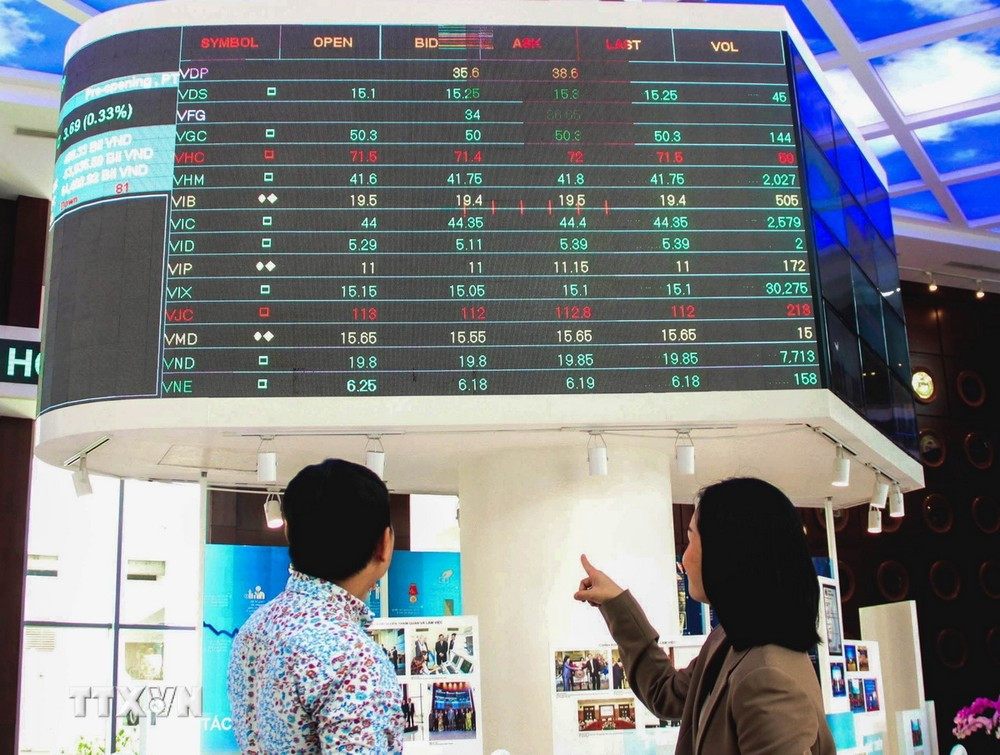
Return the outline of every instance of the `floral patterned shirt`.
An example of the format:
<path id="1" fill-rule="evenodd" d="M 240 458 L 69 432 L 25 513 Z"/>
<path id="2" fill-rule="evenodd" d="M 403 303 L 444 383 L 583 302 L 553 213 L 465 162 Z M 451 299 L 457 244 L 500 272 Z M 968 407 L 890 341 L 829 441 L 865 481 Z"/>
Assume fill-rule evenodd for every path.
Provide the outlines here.
<path id="1" fill-rule="evenodd" d="M 365 603 L 333 583 L 292 570 L 284 592 L 255 612 L 240 630 L 234 640 L 228 672 L 229 695 L 236 738 L 242 753 L 257 755 L 288 755 L 292 753 L 402 753 L 403 733 L 401 693 L 392 662 L 364 631 L 372 617 Z"/>

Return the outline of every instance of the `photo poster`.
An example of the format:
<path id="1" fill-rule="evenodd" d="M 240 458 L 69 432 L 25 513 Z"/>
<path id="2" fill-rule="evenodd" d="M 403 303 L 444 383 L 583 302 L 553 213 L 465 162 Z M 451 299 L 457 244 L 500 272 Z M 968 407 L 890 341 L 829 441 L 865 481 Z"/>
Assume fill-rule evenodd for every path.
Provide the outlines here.
<path id="1" fill-rule="evenodd" d="M 845 662 L 845 668 L 848 704 L 861 745 L 861 752 L 872 754 L 881 753 L 888 739 L 888 722 L 882 698 L 883 690 L 878 643 L 873 641 L 845 640 L 845 658 L 849 658 L 849 649 L 853 648 L 855 663 Z M 926 715 L 921 724 L 921 737 L 927 742 Z M 888 749 L 895 752 L 891 744 Z"/>
<path id="2" fill-rule="evenodd" d="M 831 579 L 820 577 L 819 626 L 820 642 L 817 646 L 815 663 L 824 700 L 824 707 L 827 714 L 851 713 L 846 680 L 846 669 L 849 663 L 848 648 L 843 639 L 841 610 L 836 582 Z"/>
<path id="3" fill-rule="evenodd" d="M 462 611 L 460 554 L 456 552 L 429 552 L 395 551 L 388 573 L 388 618 L 399 618 L 460 615 Z"/>
<path id="4" fill-rule="evenodd" d="M 839 657 L 843 655 L 843 634 L 839 596 L 836 584 L 832 580 L 820 579 L 822 612 L 827 652 L 830 657 Z"/>
<path id="5" fill-rule="evenodd" d="M 283 591 L 288 580 L 290 559 L 287 546 L 267 546 L 207 544 L 205 548 L 202 687 L 203 723 L 201 742 L 201 753 L 239 753 L 233 730 L 227 687 L 228 664 L 234 635 L 253 612 Z"/>
<path id="6" fill-rule="evenodd" d="M 551 646 L 549 655 L 553 720 L 553 754 L 558 755 L 660 755 L 675 751 L 680 721 L 659 720 L 640 703 L 632 691 L 616 644 L 610 642 L 584 644 L 567 642 Z M 677 667 L 685 667 L 697 654 L 704 638 L 682 638 L 682 644 L 661 641 L 661 646 Z"/>
<path id="7" fill-rule="evenodd" d="M 368 633 L 394 663 L 402 691 L 404 719 L 404 749 L 407 755 L 424 755 L 446 751 L 451 755 L 483 755 L 481 715 L 480 648 L 477 616 L 450 616 L 375 619 L 368 629 Z"/>
<path id="8" fill-rule="evenodd" d="M 930 755 L 931 749 L 928 727 L 928 720 L 926 710 L 921 708 L 897 712 L 898 752 L 902 755 Z"/>

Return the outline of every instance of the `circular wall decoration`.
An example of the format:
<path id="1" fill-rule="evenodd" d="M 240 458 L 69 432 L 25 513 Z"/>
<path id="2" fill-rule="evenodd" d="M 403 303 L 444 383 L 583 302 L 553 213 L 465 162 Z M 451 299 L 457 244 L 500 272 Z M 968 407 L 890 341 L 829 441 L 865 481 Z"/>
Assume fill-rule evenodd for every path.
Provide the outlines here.
<path id="1" fill-rule="evenodd" d="M 936 387 L 934 379 L 930 372 L 926 368 L 918 367 L 914 369 L 911 378 L 911 386 L 916 400 L 922 403 L 930 403 L 936 398 Z"/>
<path id="2" fill-rule="evenodd" d="M 987 393 L 985 384 L 979 374 L 973 371 L 966 370 L 959 373 L 956 379 L 957 389 L 960 399 L 969 406 L 974 408 L 982 406 L 985 402 Z"/>
<path id="3" fill-rule="evenodd" d="M 987 655 L 994 665 L 1000 666 L 1000 626 L 994 626 L 986 633 L 986 649 Z"/>
<path id="4" fill-rule="evenodd" d="M 908 571 L 900 562 L 892 560 L 886 560 L 878 567 L 876 580 L 880 592 L 887 600 L 895 601 L 904 599 L 908 594 L 910 583 Z"/>
<path id="5" fill-rule="evenodd" d="M 833 511 L 834 525 L 834 532 L 842 532 L 847 526 L 850 518 L 850 509 L 838 509 Z M 825 510 L 821 508 L 814 508 L 813 512 L 817 522 L 821 529 L 826 530 L 826 523 Z"/>
<path id="6" fill-rule="evenodd" d="M 963 633 L 953 628 L 945 628 L 938 633 L 935 642 L 935 647 L 937 655 L 942 664 L 951 669 L 958 669 L 964 667 L 968 657 L 968 643 Z"/>
<path id="7" fill-rule="evenodd" d="M 989 597 L 995 599 L 1000 599 L 1000 561 L 992 560 L 987 560 L 982 563 L 979 569 L 979 579 L 980 585 L 984 593 Z"/>
<path id="8" fill-rule="evenodd" d="M 941 436 L 935 432 L 930 430 L 922 430 L 919 435 L 919 449 L 922 461 L 926 466 L 934 468 L 939 467 L 944 463 L 947 455 L 947 448 Z"/>
<path id="9" fill-rule="evenodd" d="M 841 599 L 842 603 L 848 603 L 852 598 L 856 589 L 856 580 L 853 568 L 846 561 L 838 560 L 838 569 L 841 592 Z"/>
<path id="10" fill-rule="evenodd" d="M 930 567 L 929 578 L 930 587 L 935 596 L 943 600 L 952 600 L 956 598 L 961 590 L 962 582 L 960 573 L 956 565 L 949 561 L 938 560 Z"/>
<path id="11" fill-rule="evenodd" d="M 904 517 L 892 517 L 884 510 L 882 518 L 882 534 L 897 532 L 900 529 L 904 521 Z"/>
<path id="12" fill-rule="evenodd" d="M 953 526 L 954 518 L 953 508 L 950 500 L 940 494 L 934 493 L 926 496 L 923 501 L 921 508 L 924 521 L 928 528 L 934 532 L 941 534 L 949 532 Z"/>
<path id="13" fill-rule="evenodd" d="M 1000 531 L 1000 503 L 992 496 L 979 496 L 974 499 L 972 506 L 972 515 L 975 525 L 983 532 L 987 534 L 994 534 Z"/>
<path id="14" fill-rule="evenodd" d="M 968 461 L 975 467 L 982 470 L 990 468 L 994 460 L 994 451 L 992 443 L 984 433 L 980 432 L 971 432 L 966 434 L 963 443 L 963 447 Z"/>

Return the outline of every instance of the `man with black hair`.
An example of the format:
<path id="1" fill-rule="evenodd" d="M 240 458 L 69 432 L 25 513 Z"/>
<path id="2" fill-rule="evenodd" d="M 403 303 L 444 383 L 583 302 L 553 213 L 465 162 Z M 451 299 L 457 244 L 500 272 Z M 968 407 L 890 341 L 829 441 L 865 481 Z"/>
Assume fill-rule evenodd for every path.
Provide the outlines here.
<path id="1" fill-rule="evenodd" d="M 388 569 L 395 539 L 389 517 L 389 496 L 385 484 L 368 468 L 341 460 L 330 459 L 303 469 L 290 481 L 281 503 L 291 560 L 290 575 L 285 591 L 255 612 L 234 639 L 228 676 L 234 731 L 241 751 L 264 754 L 339 752 L 402 753 L 404 720 L 400 689 L 391 660 L 365 631 L 372 618 L 363 599 Z"/>

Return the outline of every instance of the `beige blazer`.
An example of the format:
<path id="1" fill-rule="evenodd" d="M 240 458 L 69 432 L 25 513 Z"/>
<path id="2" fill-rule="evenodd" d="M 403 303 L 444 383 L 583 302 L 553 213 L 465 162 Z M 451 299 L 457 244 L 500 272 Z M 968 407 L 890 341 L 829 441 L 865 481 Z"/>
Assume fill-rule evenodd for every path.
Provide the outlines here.
<path id="1" fill-rule="evenodd" d="M 825 716 L 820 686 L 808 655 L 773 644 L 738 651 L 728 646 L 714 689 L 702 690 L 704 669 L 726 639 L 721 625 L 710 634 L 697 658 L 686 669 L 676 669 L 658 643 L 658 634 L 628 591 L 603 604 L 600 609 L 620 650 L 630 687 L 642 703 L 659 718 L 681 719 L 676 755 L 834 755 L 836 750 Z M 703 706 L 697 704 L 707 692 Z"/>

